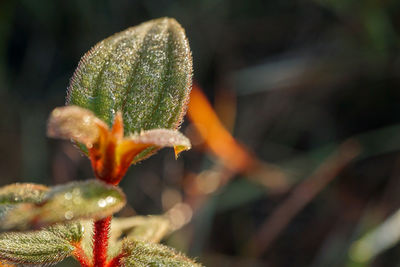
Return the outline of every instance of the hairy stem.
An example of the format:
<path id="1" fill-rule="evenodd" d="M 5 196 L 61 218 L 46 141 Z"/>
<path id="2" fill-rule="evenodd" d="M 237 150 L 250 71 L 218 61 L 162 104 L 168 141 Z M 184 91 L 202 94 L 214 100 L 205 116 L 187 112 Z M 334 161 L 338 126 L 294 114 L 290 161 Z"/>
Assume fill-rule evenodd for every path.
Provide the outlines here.
<path id="1" fill-rule="evenodd" d="M 106 267 L 109 233 L 111 220 L 111 216 L 102 219 L 94 222 L 94 226 L 93 247 L 93 258 L 94 262 L 93 266 L 96 267 Z"/>
<path id="2" fill-rule="evenodd" d="M 125 254 L 121 253 L 114 258 L 108 262 L 107 267 L 119 267 L 121 264 L 121 260 L 124 255 Z"/>
<path id="3" fill-rule="evenodd" d="M 91 267 L 90 261 L 89 260 L 86 254 L 82 248 L 80 244 L 81 243 L 79 243 L 75 245 L 75 249 L 73 253 L 73 257 L 74 256 L 76 260 L 78 260 L 82 267 Z"/>

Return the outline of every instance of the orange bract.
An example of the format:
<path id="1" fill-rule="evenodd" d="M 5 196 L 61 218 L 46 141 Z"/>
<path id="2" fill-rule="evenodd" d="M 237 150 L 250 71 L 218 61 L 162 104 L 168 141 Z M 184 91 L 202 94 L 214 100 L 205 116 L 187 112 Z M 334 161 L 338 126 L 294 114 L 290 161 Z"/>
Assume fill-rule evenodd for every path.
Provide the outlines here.
<path id="1" fill-rule="evenodd" d="M 126 172 L 133 158 L 133 156 L 128 164 L 126 160 L 121 162 L 122 156 L 117 154 L 117 148 L 123 140 L 123 125 L 121 113 L 117 113 L 112 129 L 110 130 L 102 125 L 97 125 L 100 131 L 99 137 L 91 147 L 88 147 L 89 151 L 89 155 L 96 177 L 109 183 L 114 184 L 118 184 Z"/>

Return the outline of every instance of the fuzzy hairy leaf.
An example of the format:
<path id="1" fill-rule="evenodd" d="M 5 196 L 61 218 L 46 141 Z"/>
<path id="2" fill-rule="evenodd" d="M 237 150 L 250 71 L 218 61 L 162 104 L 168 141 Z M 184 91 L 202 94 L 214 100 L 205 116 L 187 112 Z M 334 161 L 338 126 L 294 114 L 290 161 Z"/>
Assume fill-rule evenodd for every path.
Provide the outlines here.
<path id="1" fill-rule="evenodd" d="M 27 202 L 30 203 L 38 203 L 42 202 L 45 195 L 49 188 L 45 186 L 37 184 L 21 183 L 18 183 L 9 185 L 0 188 L 0 204 L 14 204 Z"/>
<path id="2" fill-rule="evenodd" d="M 79 223 L 72 223 L 74 224 L 56 225 L 48 229 L 28 232 L 9 232 L 0 234 L 0 260 L 6 261 L 8 263 L 12 263 L 24 265 L 51 265 L 56 263 L 71 255 L 75 248 L 74 244 L 80 241 L 83 235 L 83 229 Z"/>
<path id="3" fill-rule="evenodd" d="M 117 187 L 106 184 L 97 180 L 90 180 L 81 182 L 75 182 L 64 185 L 54 187 L 45 194 L 41 202 L 35 203 L 22 203 L 15 205 L 0 205 L 0 229 L 5 230 L 15 229 L 22 230 L 37 228 L 55 223 L 85 218 L 92 219 L 100 219 L 108 216 L 118 211 L 124 206 L 126 201 L 125 196 L 121 190 Z"/>
<path id="4" fill-rule="evenodd" d="M 77 218 L 84 218 L 99 219 L 104 218 L 120 210 L 125 205 L 126 201 L 124 193 L 119 188 L 115 186 L 108 185 L 98 180 L 89 180 L 81 182 L 76 182 L 55 187 L 47 194 L 45 203 L 41 207 L 42 211 L 47 217 L 43 222 L 53 223 L 63 218 L 70 220 Z M 61 210 L 61 212 L 57 212 L 56 209 Z"/>
<path id="5" fill-rule="evenodd" d="M 141 144 L 144 145 L 150 145 L 150 148 L 173 147 L 175 152 L 175 157 L 178 157 L 179 153 L 185 150 L 190 150 L 191 146 L 190 140 L 178 131 L 177 130 L 161 129 L 153 129 L 151 130 L 143 131 L 139 134 L 134 134 L 124 140 L 120 147 L 121 153 L 132 151 Z M 145 149 L 144 152 L 146 154 L 140 153 L 134 158 L 133 163 L 135 163 L 143 159 L 148 155 Z"/>
<path id="6" fill-rule="evenodd" d="M 100 135 L 100 128 L 108 129 L 107 125 L 93 114 L 91 111 L 77 106 L 69 106 L 67 107 L 60 107 L 53 110 L 49 118 L 47 130 L 47 134 L 49 137 L 67 139 L 72 139 L 83 144 L 87 147 L 91 147 L 95 141 L 96 142 Z"/>
<path id="7" fill-rule="evenodd" d="M 50 232 L 54 235 L 73 244 L 75 244 L 79 243 L 82 239 L 85 231 L 84 224 L 79 221 L 75 222 L 65 223 L 56 224 L 46 228 L 46 230 Z"/>
<path id="8" fill-rule="evenodd" d="M 117 111 L 121 111 L 123 115 L 124 125 L 126 135 L 144 130 L 159 128 L 176 129 L 179 125 L 185 112 L 191 86 L 192 74 L 192 60 L 189 46 L 184 30 L 177 21 L 171 18 L 161 18 L 143 23 L 135 27 L 131 27 L 100 42 L 83 56 L 71 80 L 67 96 L 67 104 L 76 105 L 92 110 L 96 115 L 110 126 Z"/>
<path id="9" fill-rule="evenodd" d="M 183 254 L 178 252 L 173 249 L 163 245 L 151 243 L 147 243 L 140 241 L 126 241 L 123 245 L 123 251 L 125 254 L 121 261 L 123 266 L 128 267 L 142 267 L 146 266 L 171 267 L 198 267 L 203 266 L 188 258 Z"/>

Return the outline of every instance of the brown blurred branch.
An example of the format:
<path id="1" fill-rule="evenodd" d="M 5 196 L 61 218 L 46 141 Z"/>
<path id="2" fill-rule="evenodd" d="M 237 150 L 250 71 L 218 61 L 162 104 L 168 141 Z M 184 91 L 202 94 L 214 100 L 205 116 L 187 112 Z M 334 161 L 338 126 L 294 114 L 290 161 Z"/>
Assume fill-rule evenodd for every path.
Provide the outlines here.
<path id="1" fill-rule="evenodd" d="M 255 234 L 246 247 L 246 252 L 254 256 L 259 256 L 269 248 L 296 215 L 338 175 L 353 159 L 359 155 L 360 151 L 359 144 L 353 140 L 348 140 L 339 146 L 338 150 L 331 155 L 326 161 L 321 164 L 314 174 L 295 187 L 286 200 L 275 209 L 269 217 L 262 225 L 259 231 Z"/>

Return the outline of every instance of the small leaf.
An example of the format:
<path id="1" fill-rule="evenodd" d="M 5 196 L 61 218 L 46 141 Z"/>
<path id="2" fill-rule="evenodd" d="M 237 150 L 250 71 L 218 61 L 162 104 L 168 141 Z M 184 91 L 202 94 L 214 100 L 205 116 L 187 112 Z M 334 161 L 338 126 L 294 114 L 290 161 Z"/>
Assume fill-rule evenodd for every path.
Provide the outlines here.
<path id="1" fill-rule="evenodd" d="M 154 130 L 143 131 L 139 134 L 135 134 L 130 137 L 125 139 L 123 143 L 120 144 L 121 155 L 124 155 L 126 150 L 126 153 L 132 153 L 136 148 L 143 149 L 143 148 L 137 145 L 141 145 L 155 147 L 174 147 L 175 151 L 175 156 L 177 157 L 179 153 L 185 150 L 190 150 L 191 146 L 189 139 L 179 132 L 174 130 L 162 129 L 152 129 Z M 143 156 L 140 154 L 134 158 L 133 163 L 135 163 L 143 159 L 147 154 Z"/>
<path id="2" fill-rule="evenodd" d="M 82 228 L 78 222 L 73 224 L 59 225 L 44 230 L 28 232 L 9 232 L 0 234 L 0 259 L 7 262 L 25 265 L 50 265 L 58 262 L 71 255 L 75 249 L 74 242 L 79 242 L 83 235 Z"/>
<path id="3" fill-rule="evenodd" d="M 188 258 L 182 254 L 178 252 L 173 249 L 163 245 L 150 243 L 146 243 L 141 241 L 126 241 L 123 245 L 123 254 L 126 254 L 121 258 L 122 265 L 127 267 L 150 266 L 157 266 L 180 267 L 198 267 L 203 266 Z"/>
<path id="4" fill-rule="evenodd" d="M 135 217 L 121 218 L 113 218 L 112 222 L 111 233 L 111 238 L 116 240 L 123 234 L 125 234 L 126 238 L 130 240 L 137 240 L 149 242 L 156 243 L 160 242 L 162 238 L 171 232 L 170 222 L 168 218 L 164 216 L 133 216 Z"/>
<path id="5" fill-rule="evenodd" d="M 74 244 L 79 243 L 82 239 L 84 234 L 85 228 L 84 228 L 82 223 L 80 222 L 71 222 L 73 223 L 57 224 L 53 225 L 47 228 L 47 230 L 56 236 L 69 242 L 70 243 Z"/>
<path id="6" fill-rule="evenodd" d="M 68 107 L 60 107 L 53 110 L 49 118 L 47 130 L 47 135 L 53 138 L 72 139 L 85 145 L 90 148 L 99 138 L 101 129 L 109 130 L 106 124 L 95 116 L 92 111 L 76 106 L 70 106 Z"/>
<path id="7" fill-rule="evenodd" d="M 0 229 L 6 230 L 15 229 L 22 230 L 36 228 L 55 223 L 85 218 L 90 219 L 100 219 L 108 216 L 118 211 L 124 206 L 126 201 L 125 196 L 119 188 L 114 186 L 108 185 L 97 180 L 89 180 L 82 182 L 77 182 L 55 187 L 48 191 L 43 198 L 42 202 L 36 203 L 23 203 L 16 205 L 4 205 L 0 206 Z"/>
<path id="8" fill-rule="evenodd" d="M 67 104 L 76 105 L 92 110 L 97 116 L 111 126 L 117 111 L 122 111 L 126 136 L 144 130 L 159 128 L 176 129 L 180 124 L 185 112 L 192 81 L 192 60 L 189 46 L 184 30 L 174 18 L 161 18 L 146 22 L 135 27 L 129 28 L 106 39 L 97 44 L 87 53 L 82 58 L 71 80 L 67 97 Z"/>
<path id="9" fill-rule="evenodd" d="M 21 183 L 17 183 L 15 184 L 8 185 L 0 188 L 0 204 L 14 204 L 26 202 L 33 203 L 38 203 L 42 202 L 46 192 L 50 189 L 45 186 L 37 184 Z"/>
<path id="10" fill-rule="evenodd" d="M 120 210 L 124 206 L 126 201 L 125 196 L 121 190 L 117 187 L 106 184 L 97 180 L 88 180 L 81 182 L 77 182 L 55 187 L 50 191 L 46 197 L 46 201 L 42 206 L 41 214 L 47 218 L 42 220 L 45 222 L 52 223 L 61 220 L 63 217 L 67 220 L 78 218 L 84 218 L 99 219 L 104 218 Z"/>
<path id="11" fill-rule="evenodd" d="M 169 220 L 165 218 L 158 216 L 153 217 L 155 218 L 149 217 L 147 223 L 136 227 L 131 231 L 127 234 L 127 238 L 154 243 L 159 243 L 165 235 L 169 233 L 170 229 Z"/>

